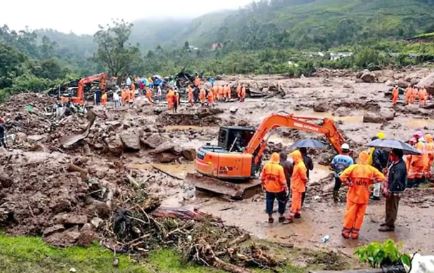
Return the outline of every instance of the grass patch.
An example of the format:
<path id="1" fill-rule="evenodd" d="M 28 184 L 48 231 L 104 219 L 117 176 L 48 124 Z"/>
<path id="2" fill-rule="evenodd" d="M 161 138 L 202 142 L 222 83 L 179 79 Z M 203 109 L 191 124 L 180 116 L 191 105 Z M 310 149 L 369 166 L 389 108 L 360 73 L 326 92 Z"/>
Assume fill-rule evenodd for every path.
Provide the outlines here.
<path id="1" fill-rule="evenodd" d="M 69 273 L 71 268 L 75 268 L 77 272 L 96 273 L 147 273 L 164 272 L 187 273 L 187 272 L 198 273 L 204 272 L 215 273 L 222 272 L 212 269 L 183 263 L 179 255 L 170 250 L 160 250 L 152 252 L 147 260 L 138 262 L 126 255 L 118 255 L 119 265 L 117 268 L 113 266 L 114 257 L 112 252 L 96 244 L 86 248 L 80 247 L 56 248 L 47 245 L 41 238 L 35 237 L 19 236 L 15 237 L 0 233 L 0 272 L 5 273 Z"/>
<path id="2" fill-rule="evenodd" d="M 71 268 L 75 268 L 77 273 L 158 273 L 162 272 L 185 273 L 224 273 L 223 271 L 183 262 L 181 256 L 173 250 L 163 249 L 152 251 L 147 258 L 137 261 L 126 255 L 116 255 L 120 262 L 118 267 L 113 266 L 114 257 L 112 252 L 96 244 L 86 248 L 80 247 L 57 248 L 49 246 L 40 237 L 18 236 L 11 236 L 0 232 L 0 273 L 69 273 Z M 268 246 L 276 256 L 287 262 L 280 267 L 276 268 L 276 272 L 304 273 L 312 269 L 336 269 L 351 268 L 351 261 L 341 256 L 329 252 L 304 250 L 295 248 L 282 248 L 273 243 L 260 240 L 261 244 Z M 273 272 L 270 270 L 252 269 L 253 272 L 260 273 Z M 333 261 L 328 260 L 332 256 L 334 257 Z"/>

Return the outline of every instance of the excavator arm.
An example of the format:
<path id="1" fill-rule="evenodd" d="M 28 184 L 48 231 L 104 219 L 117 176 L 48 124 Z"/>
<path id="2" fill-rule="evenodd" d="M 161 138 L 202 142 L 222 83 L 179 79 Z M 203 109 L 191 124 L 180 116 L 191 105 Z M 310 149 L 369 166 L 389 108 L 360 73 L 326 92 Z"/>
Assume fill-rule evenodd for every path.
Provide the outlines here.
<path id="1" fill-rule="evenodd" d="M 327 118 L 299 117 L 288 114 L 272 114 L 263 120 L 248 144 L 244 152 L 245 153 L 254 155 L 253 161 L 257 163 L 262 156 L 265 147 L 264 138 L 272 129 L 280 127 L 293 128 L 301 131 L 324 134 L 327 138 L 335 150 L 339 153 L 341 152 L 341 145 L 345 142 L 343 137 L 331 119 Z"/>
<path id="2" fill-rule="evenodd" d="M 81 79 L 78 84 L 77 94 L 76 98 L 73 98 L 73 102 L 82 105 L 84 104 L 84 91 L 85 85 L 91 83 L 95 81 L 100 81 L 99 85 L 101 90 L 105 89 L 107 77 L 107 73 L 102 73 L 90 76 Z"/>

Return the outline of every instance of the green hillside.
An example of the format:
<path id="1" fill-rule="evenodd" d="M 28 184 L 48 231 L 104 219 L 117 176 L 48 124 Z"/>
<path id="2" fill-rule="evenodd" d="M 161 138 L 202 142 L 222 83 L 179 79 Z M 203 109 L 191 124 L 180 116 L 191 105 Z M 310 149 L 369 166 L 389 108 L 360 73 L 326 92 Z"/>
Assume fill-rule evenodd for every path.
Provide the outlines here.
<path id="1" fill-rule="evenodd" d="M 254 3 L 243 9 L 227 15 L 219 14 L 220 26 L 213 25 L 208 28 L 196 28 L 195 25 L 206 24 L 208 20 L 214 21 L 213 17 L 204 16 L 193 23 L 183 38 L 203 46 L 208 46 L 214 42 L 224 42 L 233 48 L 244 49 L 283 48 L 293 47 L 304 49 L 325 49 L 338 46 L 343 44 L 364 42 L 368 40 L 411 37 L 417 34 L 434 31 L 434 0 L 269 0 Z"/>

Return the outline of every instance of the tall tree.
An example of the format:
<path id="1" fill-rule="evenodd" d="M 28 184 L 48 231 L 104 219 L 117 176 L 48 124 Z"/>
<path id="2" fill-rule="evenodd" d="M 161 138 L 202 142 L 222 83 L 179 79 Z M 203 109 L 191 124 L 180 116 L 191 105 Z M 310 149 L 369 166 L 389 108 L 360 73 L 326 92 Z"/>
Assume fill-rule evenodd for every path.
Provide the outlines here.
<path id="1" fill-rule="evenodd" d="M 123 19 L 119 21 L 113 21 L 112 25 L 100 26 L 100 30 L 94 34 L 94 38 L 97 44 L 97 50 L 94 57 L 99 64 L 108 69 L 108 71 L 111 75 L 116 77 L 123 76 L 129 73 L 136 73 L 139 71 L 132 71 L 135 67 L 135 65 L 140 57 L 140 52 L 137 47 L 131 46 L 128 42 L 133 24 L 125 22 Z"/>

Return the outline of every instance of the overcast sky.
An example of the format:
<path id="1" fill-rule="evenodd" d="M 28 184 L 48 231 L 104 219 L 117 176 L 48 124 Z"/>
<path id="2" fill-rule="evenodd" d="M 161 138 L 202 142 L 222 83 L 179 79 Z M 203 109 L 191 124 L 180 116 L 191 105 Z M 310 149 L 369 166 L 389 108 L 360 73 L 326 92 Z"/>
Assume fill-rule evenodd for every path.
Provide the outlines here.
<path id="1" fill-rule="evenodd" d="M 6 24 L 11 28 L 16 30 L 23 29 L 27 26 L 31 29 L 46 28 L 50 28 L 65 32 L 74 32 L 80 34 L 93 34 L 98 28 L 98 24 L 105 24 L 110 22 L 114 18 L 120 18 L 130 21 L 145 18 L 189 18 L 198 16 L 209 12 L 227 9 L 236 9 L 251 2 L 253 0 L 118 0 L 116 1 L 110 0 L 1 0 L 0 9 L 0 25 Z"/>

